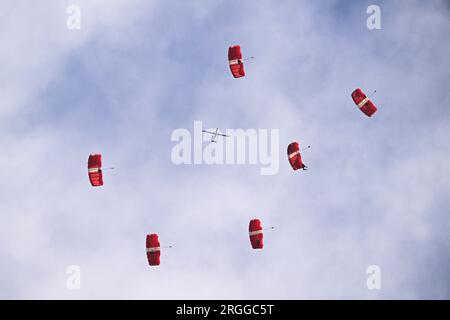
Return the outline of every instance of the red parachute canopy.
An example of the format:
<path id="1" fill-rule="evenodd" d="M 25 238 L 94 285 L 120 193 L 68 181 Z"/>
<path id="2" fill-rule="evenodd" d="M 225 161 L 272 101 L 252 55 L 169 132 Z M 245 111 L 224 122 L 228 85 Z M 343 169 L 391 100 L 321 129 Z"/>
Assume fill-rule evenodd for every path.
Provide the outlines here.
<path id="1" fill-rule="evenodd" d="M 377 110 L 376 106 L 373 103 L 365 94 L 360 88 L 357 88 L 352 94 L 352 98 L 355 103 L 360 109 L 361 111 L 369 117 L 371 117 Z"/>
<path id="2" fill-rule="evenodd" d="M 147 257 L 149 265 L 151 266 L 155 266 L 160 265 L 160 255 L 161 251 L 159 239 L 157 234 L 151 234 L 146 236 L 146 241 Z"/>
<path id="3" fill-rule="evenodd" d="M 91 185 L 95 187 L 103 185 L 103 181 L 102 166 L 101 154 L 92 154 L 89 156 L 88 163 L 88 172 L 89 178 Z"/>
<path id="4" fill-rule="evenodd" d="M 246 76 L 245 75 L 245 74 L 242 55 L 240 46 L 238 45 L 233 45 L 235 46 L 230 46 L 228 50 L 228 59 L 231 72 L 234 78 L 238 78 Z"/>
<path id="5" fill-rule="evenodd" d="M 306 166 L 303 164 L 301 156 L 298 142 L 293 142 L 288 145 L 287 152 L 288 158 L 293 170 L 304 169 Z"/>
<path id="6" fill-rule="evenodd" d="M 253 249 L 263 249 L 263 232 L 261 222 L 259 219 L 254 219 L 250 221 L 249 226 L 249 235 L 251 244 Z"/>

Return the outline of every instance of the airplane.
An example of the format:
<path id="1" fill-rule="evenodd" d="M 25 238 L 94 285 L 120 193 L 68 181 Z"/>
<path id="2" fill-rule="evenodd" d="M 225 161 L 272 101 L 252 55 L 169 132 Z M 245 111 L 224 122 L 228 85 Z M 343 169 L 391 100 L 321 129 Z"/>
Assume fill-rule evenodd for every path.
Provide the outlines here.
<path id="1" fill-rule="evenodd" d="M 230 137 L 227 135 L 218 133 L 218 128 L 216 128 L 215 132 L 208 131 L 206 130 L 202 130 L 202 132 L 211 134 L 212 135 L 211 138 L 211 142 L 217 143 L 215 142 L 217 142 L 216 138 L 218 137 L 216 136 Z"/>

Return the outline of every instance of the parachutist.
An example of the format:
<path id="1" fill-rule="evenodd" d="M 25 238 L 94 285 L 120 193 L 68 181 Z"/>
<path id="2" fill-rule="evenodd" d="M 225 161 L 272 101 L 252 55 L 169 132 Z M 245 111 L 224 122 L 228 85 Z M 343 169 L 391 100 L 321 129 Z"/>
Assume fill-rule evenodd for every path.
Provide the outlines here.
<path id="1" fill-rule="evenodd" d="M 251 245 L 253 249 L 263 249 L 263 230 L 260 219 L 252 219 L 249 224 L 249 233 Z"/>
<path id="2" fill-rule="evenodd" d="M 103 182 L 102 163 L 102 158 L 101 154 L 90 154 L 88 160 L 88 174 L 90 182 L 93 187 L 96 187 L 103 186 Z"/>
<path id="3" fill-rule="evenodd" d="M 161 246 L 160 245 L 159 238 L 157 234 L 148 234 L 146 238 L 147 259 L 150 266 L 156 266 L 160 265 Z"/>
<path id="4" fill-rule="evenodd" d="M 351 95 L 354 102 L 361 111 L 369 117 L 371 117 L 377 110 L 377 108 L 373 102 L 369 99 L 376 91 L 376 89 L 371 95 L 367 96 L 360 88 L 357 88 Z"/>
<path id="5" fill-rule="evenodd" d="M 288 145 L 287 153 L 289 161 L 293 169 L 294 170 L 298 170 L 300 169 L 307 170 L 307 166 L 303 164 L 300 150 L 298 142 L 292 142 L 292 143 Z M 306 147 L 309 148 L 310 146 Z"/>
<path id="6" fill-rule="evenodd" d="M 239 45 L 233 45 L 235 46 L 230 46 L 228 52 L 228 60 L 231 73 L 234 78 L 238 78 L 246 76 L 245 75 L 244 66 L 241 49 Z"/>

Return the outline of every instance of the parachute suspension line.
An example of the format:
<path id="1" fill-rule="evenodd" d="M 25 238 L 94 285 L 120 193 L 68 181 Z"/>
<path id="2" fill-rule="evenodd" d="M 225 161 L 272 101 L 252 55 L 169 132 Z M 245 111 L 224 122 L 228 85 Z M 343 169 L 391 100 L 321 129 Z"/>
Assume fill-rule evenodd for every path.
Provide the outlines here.
<path id="1" fill-rule="evenodd" d="M 116 168 L 112 167 L 107 167 L 109 168 L 104 168 L 101 170 L 113 170 Z"/>
<path id="2" fill-rule="evenodd" d="M 160 247 L 161 249 L 165 249 L 172 248 L 173 247 L 171 244 L 170 246 Z"/>
<path id="3" fill-rule="evenodd" d="M 270 227 L 266 228 L 261 229 L 263 230 L 272 230 L 276 228 L 274 227 Z"/>
<path id="4" fill-rule="evenodd" d="M 368 97 L 369 97 L 369 98 L 377 92 L 375 89 Z"/>
<path id="5" fill-rule="evenodd" d="M 242 60 L 244 62 L 251 59 L 255 59 L 256 58 L 252 56 L 247 58 L 246 58 Z"/>
<path id="6" fill-rule="evenodd" d="M 305 151 L 305 150 L 310 148 L 311 147 L 309 144 L 308 146 L 300 150 L 301 151 Z"/>

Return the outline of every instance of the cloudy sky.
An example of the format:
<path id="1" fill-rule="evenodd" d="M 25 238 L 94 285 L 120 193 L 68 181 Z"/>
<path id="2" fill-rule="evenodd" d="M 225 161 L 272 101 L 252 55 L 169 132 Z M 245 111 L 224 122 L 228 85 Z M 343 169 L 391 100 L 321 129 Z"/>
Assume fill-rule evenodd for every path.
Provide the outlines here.
<path id="1" fill-rule="evenodd" d="M 272 1 L 264 0 L 228 1 L 222 0 L 158 1 L 66 0 L 24 1 L 0 0 L 0 299 L 333 299 L 450 299 L 450 142 L 450 59 L 450 1 Z M 280 129 L 279 170 L 277 175 L 260 176 L 260 165 L 175 165 L 171 160 L 171 134 L 177 127 L 193 131 L 194 120 L 201 120 L 206 128 Z M 105 173 L 105 186 L 92 189 L 87 178 L 87 158 L 90 153 L 102 153 L 104 165 L 117 169 Z M 227 48 L 240 43 L 245 56 L 256 56 L 246 64 L 247 77 L 233 80 L 227 65 Z M 378 92 L 373 99 L 380 110 L 370 119 L 354 106 L 350 94 L 356 87 Z M 162 244 L 175 246 L 162 252 L 160 267 L 148 267 L 145 251 L 145 235 L 158 232 Z M 286 158 L 286 146 L 295 140 L 313 147 L 302 155 L 309 171 L 293 172 Z M 276 228 L 265 233 L 265 250 L 251 250 L 248 238 L 248 221 L 260 217 L 264 226 Z M 368 30 L 366 9 L 373 3 L 381 8 L 381 30 Z M 67 6 L 76 4 L 81 10 L 81 30 L 67 29 Z M 381 290 L 367 289 L 368 265 L 381 267 Z M 81 269 L 81 289 L 69 291 L 67 268 L 74 264 Z"/>

